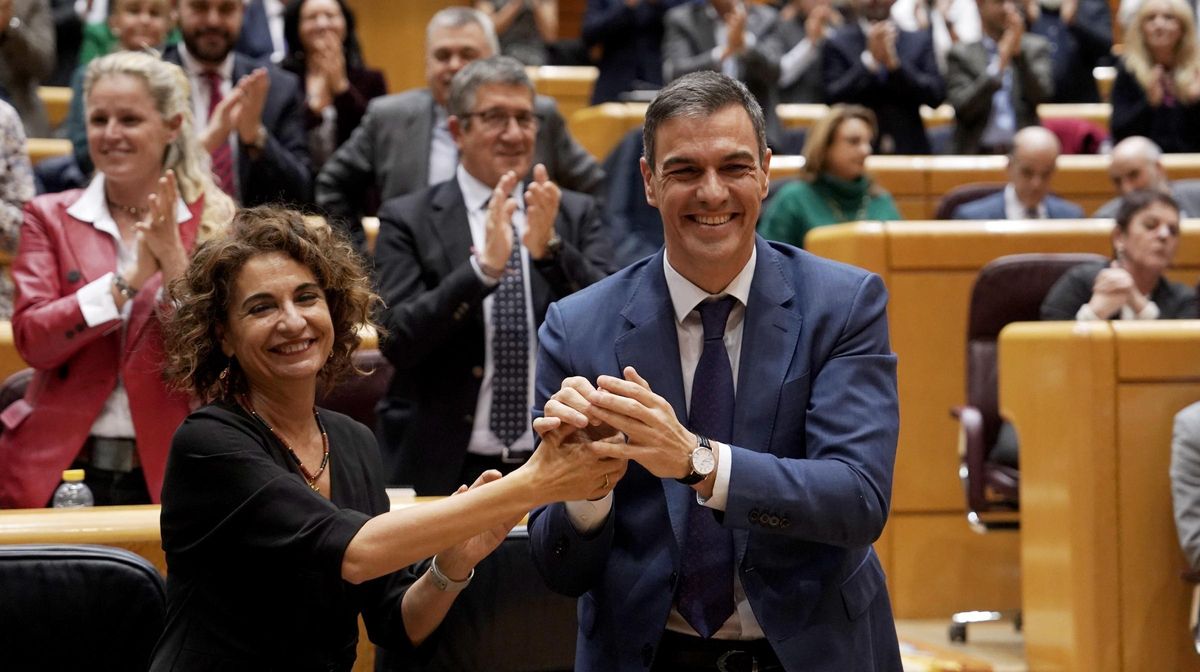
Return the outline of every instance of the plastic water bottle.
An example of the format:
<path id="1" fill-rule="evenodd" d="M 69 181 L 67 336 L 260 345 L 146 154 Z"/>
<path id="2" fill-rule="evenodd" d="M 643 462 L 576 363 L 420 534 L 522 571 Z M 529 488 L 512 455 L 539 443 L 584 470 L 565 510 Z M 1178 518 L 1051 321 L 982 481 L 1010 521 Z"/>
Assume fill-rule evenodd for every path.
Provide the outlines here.
<path id="1" fill-rule="evenodd" d="M 53 500 L 53 508 L 71 508 L 90 507 L 94 505 L 93 494 L 88 486 L 84 483 L 85 473 L 84 469 L 63 470 L 62 477 L 63 481 L 54 493 Z"/>

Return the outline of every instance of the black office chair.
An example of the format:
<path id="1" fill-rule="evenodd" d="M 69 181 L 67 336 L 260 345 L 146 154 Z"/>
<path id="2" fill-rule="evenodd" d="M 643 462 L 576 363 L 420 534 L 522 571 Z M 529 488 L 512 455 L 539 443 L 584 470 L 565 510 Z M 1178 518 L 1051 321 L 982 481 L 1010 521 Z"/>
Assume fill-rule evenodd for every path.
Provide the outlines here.
<path id="1" fill-rule="evenodd" d="M 165 583 L 155 567 L 142 557 L 121 548 L 85 545 L 0 545 L 0 646 L 0 668 L 15 670 L 78 670 L 123 672 L 147 669 L 155 644 L 165 625 Z"/>
<path id="2" fill-rule="evenodd" d="M 1041 304 L 1049 290 L 1067 270 L 1079 264 L 1105 260 L 1096 254 L 1020 254 L 998 258 L 981 269 L 971 293 L 967 334 L 966 367 L 966 403 L 950 410 L 960 425 L 959 476 L 964 489 L 968 524 L 977 533 L 1019 529 L 1019 484 L 1018 438 L 1014 429 L 999 414 L 997 375 L 997 342 L 1000 331 L 1011 322 L 1039 320 Z M 950 629 L 950 640 L 966 642 L 968 623 L 995 621 L 1011 617 L 1020 629 L 1020 612 L 972 611 L 953 614 Z"/>

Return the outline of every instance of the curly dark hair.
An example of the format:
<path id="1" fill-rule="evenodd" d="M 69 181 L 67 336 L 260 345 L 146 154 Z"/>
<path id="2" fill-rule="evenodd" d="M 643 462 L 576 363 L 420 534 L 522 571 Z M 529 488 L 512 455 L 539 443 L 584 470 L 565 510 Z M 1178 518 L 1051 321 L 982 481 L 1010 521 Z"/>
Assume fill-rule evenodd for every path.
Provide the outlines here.
<path id="1" fill-rule="evenodd" d="M 239 210 L 227 232 L 205 242 L 196 250 L 185 274 L 170 284 L 169 292 L 175 308 L 163 320 L 166 347 L 165 377 L 174 385 L 207 403 L 245 390 L 246 382 L 235 362 L 224 354 L 220 345 L 222 328 L 226 325 L 235 282 L 243 266 L 255 256 L 281 251 L 310 270 L 325 293 L 334 331 L 332 351 L 318 378 L 326 391 L 345 375 L 366 373 L 354 367 L 351 355 L 360 343 L 359 329 L 365 325 L 380 329 L 371 317 L 380 300 L 373 290 L 360 258 L 350 243 L 323 222 L 308 220 L 297 211 L 268 206 Z M 228 366 L 230 373 L 226 382 L 219 377 Z"/>

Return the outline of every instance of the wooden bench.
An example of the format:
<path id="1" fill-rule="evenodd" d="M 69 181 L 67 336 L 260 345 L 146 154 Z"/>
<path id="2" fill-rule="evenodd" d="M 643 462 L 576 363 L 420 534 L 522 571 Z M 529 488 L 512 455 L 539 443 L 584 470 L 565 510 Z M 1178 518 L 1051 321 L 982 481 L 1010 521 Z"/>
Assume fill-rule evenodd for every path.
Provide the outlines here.
<path id="1" fill-rule="evenodd" d="M 555 98 L 561 113 L 565 119 L 570 119 L 575 112 L 590 105 L 593 88 L 598 75 L 598 69 L 594 66 L 540 66 L 525 68 L 538 93 Z"/>
<path id="2" fill-rule="evenodd" d="M 28 138 L 25 145 L 31 161 L 35 165 L 46 159 L 61 156 L 70 156 L 73 152 L 73 147 L 70 141 L 66 139 L 50 138 Z"/>
<path id="3" fill-rule="evenodd" d="M 1151 322 L 1031 323 L 1010 325 L 999 336 L 1000 410 L 1012 421 L 1021 440 L 1021 565 L 1025 652 L 1029 670 L 1088 670 L 1092 672 L 1200 671 L 1200 661 L 1187 626 L 1192 588 L 1179 577 L 1189 564 L 1178 546 L 1173 517 L 1168 466 L 1174 413 L 1200 398 L 1200 320 Z"/>
<path id="4" fill-rule="evenodd" d="M 890 291 L 889 322 L 892 346 L 898 357 L 901 428 L 892 499 L 892 511 L 884 537 L 876 544 L 889 578 L 894 611 L 898 619 L 943 617 L 958 610 L 1012 608 L 1020 606 L 1019 534 L 979 535 L 971 532 L 966 521 L 962 487 L 958 478 L 958 427 L 949 414 L 949 408 L 964 403 L 966 330 L 970 292 L 979 269 L 1002 255 L 1029 252 L 1089 252 L 1110 255 L 1112 220 L 1044 220 L 1003 222 L 870 222 L 822 227 L 810 232 L 805 246 L 818 255 L 867 268 L 881 275 Z M 1200 277 L 1200 220 L 1186 220 L 1173 278 L 1191 283 Z"/>
<path id="5" fill-rule="evenodd" d="M 56 128 L 65 120 L 68 114 L 73 92 L 70 87 L 46 86 L 39 86 L 38 95 L 45 107 L 51 128 Z"/>

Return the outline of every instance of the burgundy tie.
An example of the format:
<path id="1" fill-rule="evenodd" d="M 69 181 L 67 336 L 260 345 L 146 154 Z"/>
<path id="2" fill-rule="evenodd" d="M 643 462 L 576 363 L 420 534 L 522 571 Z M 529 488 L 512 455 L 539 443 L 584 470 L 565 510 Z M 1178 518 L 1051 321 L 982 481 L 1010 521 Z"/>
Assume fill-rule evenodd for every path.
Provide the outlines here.
<path id="1" fill-rule="evenodd" d="M 212 172 L 217 178 L 221 189 L 232 198 L 236 198 L 231 145 L 227 140 L 211 152 Z M 202 74 L 209 84 L 210 97 L 208 111 L 208 118 L 211 122 L 215 110 L 223 98 L 221 90 L 222 78 L 219 73 L 207 71 Z"/>

